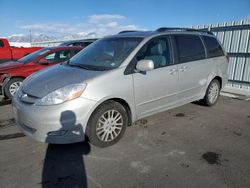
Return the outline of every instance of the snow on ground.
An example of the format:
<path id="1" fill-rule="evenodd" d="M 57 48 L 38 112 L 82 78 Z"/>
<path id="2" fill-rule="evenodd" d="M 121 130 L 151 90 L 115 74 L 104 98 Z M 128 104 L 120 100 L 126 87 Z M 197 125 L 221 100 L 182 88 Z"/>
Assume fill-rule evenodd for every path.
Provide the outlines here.
<path id="1" fill-rule="evenodd" d="M 31 43 L 25 42 L 10 42 L 11 47 L 12 46 L 19 47 L 31 47 Z"/>

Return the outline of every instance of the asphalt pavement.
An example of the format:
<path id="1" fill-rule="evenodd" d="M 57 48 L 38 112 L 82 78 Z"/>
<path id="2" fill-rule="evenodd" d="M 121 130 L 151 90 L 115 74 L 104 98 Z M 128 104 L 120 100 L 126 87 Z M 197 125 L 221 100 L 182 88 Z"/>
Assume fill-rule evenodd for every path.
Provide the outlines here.
<path id="1" fill-rule="evenodd" d="M 124 136 L 119 143 L 107 148 L 97 148 L 85 142 L 81 143 L 65 145 L 51 145 L 37 142 L 24 135 L 17 129 L 12 115 L 10 101 L 2 101 L 0 105 L 0 188 L 16 187 L 20 188 L 53 187 L 128 188 L 148 188 L 181 187 L 203 188 L 250 187 L 250 100 L 243 97 L 234 98 L 228 97 L 221 97 L 214 107 L 206 107 L 195 103 L 191 103 L 178 108 L 154 115 L 138 121 L 133 125 L 128 127 Z"/>

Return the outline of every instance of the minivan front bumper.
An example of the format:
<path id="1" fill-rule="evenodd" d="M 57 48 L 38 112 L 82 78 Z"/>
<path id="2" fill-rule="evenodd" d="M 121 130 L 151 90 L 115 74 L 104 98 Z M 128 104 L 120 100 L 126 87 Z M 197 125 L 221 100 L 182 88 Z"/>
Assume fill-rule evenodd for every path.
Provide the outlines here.
<path id="1" fill-rule="evenodd" d="M 89 100 L 84 98 L 80 98 L 63 103 L 58 105 L 44 106 L 39 106 L 28 104 L 23 102 L 18 99 L 17 95 L 15 95 L 12 100 L 12 106 L 15 119 L 17 127 L 21 129 L 22 132 L 27 135 L 38 141 L 42 142 L 62 144 L 80 142 L 85 140 L 85 130 L 89 116 L 90 116 L 91 109 L 95 106 L 96 102 L 92 100 Z"/>

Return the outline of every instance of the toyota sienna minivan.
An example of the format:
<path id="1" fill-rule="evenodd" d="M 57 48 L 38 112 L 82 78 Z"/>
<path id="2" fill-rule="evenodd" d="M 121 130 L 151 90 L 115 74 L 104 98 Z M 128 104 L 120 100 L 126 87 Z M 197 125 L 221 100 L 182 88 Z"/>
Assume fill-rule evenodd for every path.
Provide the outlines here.
<path id="1" fill-rule="evenodd" d="M 112 145 L 120 140 L 124 133 L 127 126 L 137 120 L 153 114 L 195 101 L 200 100 L 207 106 L 212 106 L 217 102 L 221 89 L 227 82 L 228 57 L 214 35 L 210 32 L 179 28 L 161 28 L 155 31 L 129 31 L 106 37 L 95 42 L 72 58 L 67 62 L 36 73 L 30 76 L 25 80 L 12 100 L 14 114 L 17 126 L 27 135 L 41 142 L 65 144 L 87 140 L 98 147 L 104 147 Z"/>

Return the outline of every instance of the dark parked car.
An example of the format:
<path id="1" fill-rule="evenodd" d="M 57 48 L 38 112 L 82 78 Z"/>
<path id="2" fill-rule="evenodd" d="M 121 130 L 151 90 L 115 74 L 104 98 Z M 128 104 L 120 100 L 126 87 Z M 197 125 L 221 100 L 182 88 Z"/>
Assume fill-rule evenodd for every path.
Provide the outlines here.
<path id="1" fill-rule="evenodd" d="M 86 47 L 95 41 L 99 39 L 84 39 L 82 40 L 74 40 L 61 43 L 59 46 L 79 46 L 84 48 Z"/>
<path id="2" fill-rule="evenodd" d="M 58 63 L 60 63 L 68 60 L 81 50 L 84 48 L 80 47 L 65 47 L 61 46 L 59 47 L 54 47 L 44 48 L 38 51 L 32 53 L 16 61 L 11 61 L 0 64 L 0 94 L 2 94 L 6 97 L 11 99 L 16 92 L 19 88 L 24 79 L 33 73 L 45 68 L 49 67 Z"/>

